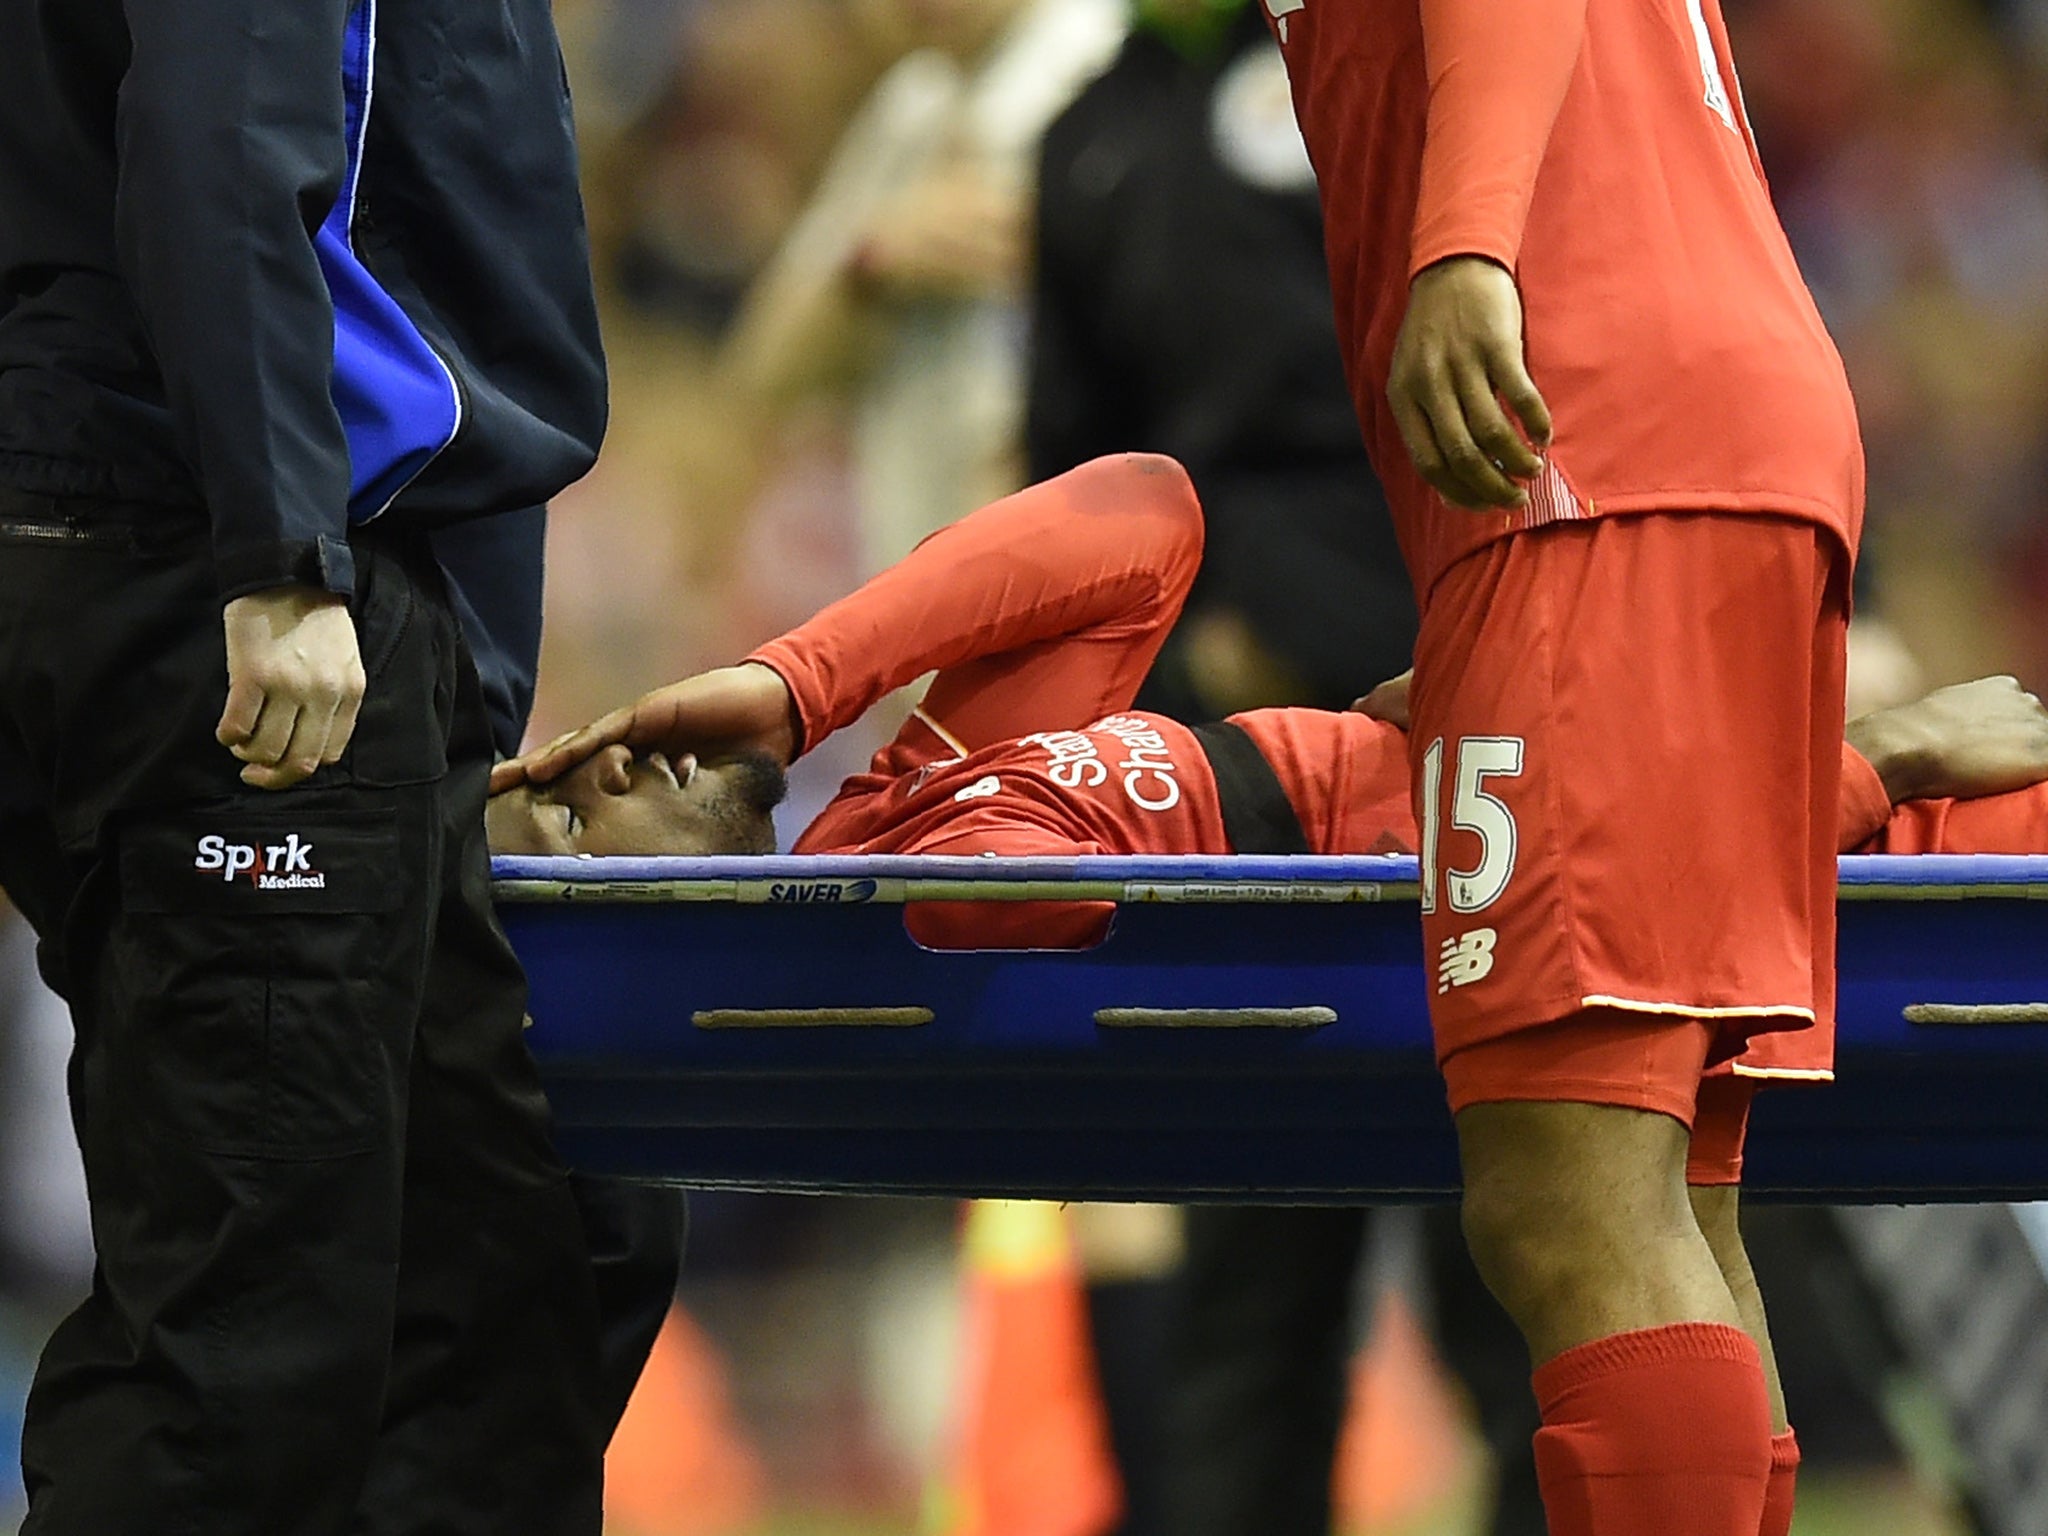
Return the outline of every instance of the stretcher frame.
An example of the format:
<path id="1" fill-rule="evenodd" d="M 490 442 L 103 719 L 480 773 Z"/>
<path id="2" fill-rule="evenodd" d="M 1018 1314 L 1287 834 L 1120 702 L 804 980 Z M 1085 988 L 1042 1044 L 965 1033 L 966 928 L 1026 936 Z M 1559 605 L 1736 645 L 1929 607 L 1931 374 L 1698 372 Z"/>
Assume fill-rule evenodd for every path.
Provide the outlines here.
<path id="1" fill-rule="evenodd" d="M 780 856 L 697 859 L 499 859 L 499 911 L 532 977 L 532 1043 L 549 1085 L 565 1155 L 586 1170 L 661 1182 L 781 1191 L 1333 1203 L 1449 1200 L 1457 1189 L 1454 1142 L 1429 1042 L 1415 859 L 1359 856 L 993 858 Z M 1753 1196 L 1834 1203 L 2048 1198 L 2048 856 L 1844 856 L 1837 1082 L 1775 1086 L 1759 1096 L 1744 1185 Z M 903 929 L 904 902 L 1102 899 L 1118 908 L 1106 941 L 1083 951 L 925 951 Z"/>

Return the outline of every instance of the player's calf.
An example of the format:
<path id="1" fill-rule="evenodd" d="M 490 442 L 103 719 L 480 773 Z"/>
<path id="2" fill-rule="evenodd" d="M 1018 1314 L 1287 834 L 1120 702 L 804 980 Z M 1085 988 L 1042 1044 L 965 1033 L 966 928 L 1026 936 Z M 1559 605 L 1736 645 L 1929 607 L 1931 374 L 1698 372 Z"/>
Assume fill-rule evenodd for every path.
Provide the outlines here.
<path id="1" fill-rule="evenodd" d="M 1535 1441 L 1539 1481 L 1554 1536 L 1757 1536 L 1764 1520 L 1772 1461 L 1770 1405 L 1760 1356 L 1691 1208 L 1684 1182 L 1688 1127 L 1669 1113 L 1601 1104 L 1514 1101 L 1467 1103 L 1457 1115 L 1466 1183 L 1464 1222 L 1479 1270 L 1521 1328 L 1538 1364 L 1533 1381 L 1544 1421 Z"/>
<path id="2" fill-rule="evenodd" d="M 1800 1450 L 1789 1420 L 1762 1298 L 1739 1227 L 1739 1186 L 1733 1183 L 1693 1184 L 1688 1190 L 1699 1225 L 1720 1266 L 1748 1332 L 1759 1348 L 1766 1379 L 1773 1429 L 1767 1499 L 1759 1536 L 1789 1536 L 1794 1509 Z M 1740 1096 L 1744 1110 L 1751 1085 L 1734 1078 L 1715 1078 L 1704 1082 L 1695 1130 L 1695 1165 L 1711 1096 L 1724 1102 Z"/>

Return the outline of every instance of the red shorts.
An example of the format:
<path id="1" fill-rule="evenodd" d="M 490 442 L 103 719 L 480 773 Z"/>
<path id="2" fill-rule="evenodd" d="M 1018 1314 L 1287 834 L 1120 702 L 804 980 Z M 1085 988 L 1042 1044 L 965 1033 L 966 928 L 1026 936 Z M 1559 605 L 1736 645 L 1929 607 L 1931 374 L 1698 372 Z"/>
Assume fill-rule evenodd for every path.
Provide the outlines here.
<path id="1" fill-rule="evenodd" d="M 1705 1068 L 1722 1032 L 1713 1020 L 1650 1019 L 1612 1009 L 1591 1009 L 1548 1025 L 1517 1031 L 1449 1055 L 1442 1064 L 1454 1109 L 1485 1102 L 1547 1099 L 1620 1105 L 1666 1113 L 1692 1130 L 1685 1179 L 1692 1185 L 1738 1185 L 1750 1103 L 1759 1085 L 1758 1079 Z"/>
<path id="2" fill-rule="evenodd" d="M 1418 644 L 1410 735 L 1425 884 L 1423 920 L 1437 1051 L 1460 1109 L 1462 1084 L 1488 1082 L 1490 1096 L 1613 1103 L 1690 1117 L 1701 1071 L 1767 1038 L 1751 1061 L 1794 1075 L 1823 1075 L 1832 1061 L 1835 859 L 1849 559 L 1830 531 L 1802 521 L 1769 515 L 1653 513 L 1553 524 L 1494 542 L 1453 565 L 1428 595 Z M 1548 1068 L 1537 1035 L 1504 1074 L 1456 1057 L 1586 1011 L 1599 1009 L 1613 1031 L 1640 1035 L 1648 1072 L 1590 1084 L 1565 1059 Z M 1679 1050 L 1665 1036 L 1697 1039 Z"/>

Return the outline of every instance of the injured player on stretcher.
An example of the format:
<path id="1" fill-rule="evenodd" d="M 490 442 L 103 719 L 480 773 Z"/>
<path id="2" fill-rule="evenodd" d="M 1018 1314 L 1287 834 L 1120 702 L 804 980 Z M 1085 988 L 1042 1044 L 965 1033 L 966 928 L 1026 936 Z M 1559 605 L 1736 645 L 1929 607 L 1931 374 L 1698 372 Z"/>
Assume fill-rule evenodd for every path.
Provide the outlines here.
<path id="1" fill-rule="evenodd" d="M 496 852 L 536 854 L 717 854 L 773 852 L 772 818 L 788 764 L 897 688 L 936 671 L 920 707 L 796 840 L 795 853 L 984 854 L 1413 853 L 1417 846 L 1402 679 L 1376 690 L 1353 711 L 1265 708 L 1199 728 L 1129 707 L 1188 591 L 1203 548 L 1202 511 L 1184 471 L 1169 458 L 1133 455 L 1101 459 L 991 504 L 925 540 L 904 560 L 741 662 L 666 686 L 543 749 L 499 766 L 487 818 Z M 1850 723 L 1837 845 L 1846 852 L 2048 852 L 2048 711 L 2008 677 L 1966 683 Z M 909 909 L 911 931 L 931 947 L 1071 947 L 1100 939 L 1111 909 L 1096 903 L 925 903 Z M 1826 1024 L 1759 1035 L 1733 1069 L 1744 1077 L 1826 1078 L 1832 1069 L 1832 1029 Z M 1747 1092 L 1696 1124 L 1693 1183 L 1734 1182 Z M 1714 743 L 1701 743 L 1700 771 L 1712 772 Z"/>
<path id="2" fill-rule="evenodd" d="M 487 819 L 495 852 L 533 854 L 769 853 L 787 765 L 896 689 L 935 671 L 922 703 L 863 773 L 852 776 L 795 842 L 795 853 L 1041 854 L 1415 853 L 1404 679 L 1377 689 L 1352 711 L 1264 708 L 1198 728 L 1130 706 L 1182 604 L 1202 555 L 1202 512 L 1186 474 L 1169 458 L 1135 455 L 1101 459 L 994 503 L 923 541 L 907 558 L 739 663 L 676 682 L 496 771 Z M 2048 710 L 2010 678 L 1960 684 L 1849 725 L 1837 846 L 1864 852 L 2048 852 Z M 1688 1180 L 1698 1186 L 1736 1183 L 1750 1086 L 1758 1077 L 1827 1078 L 1832 1069 L 1832 1023 L 1764 1019 L 1747 1052 L 1703 1089 Z M 1100 939 L 1112 912 L 1100 903 L 923 903 L 906 914 L 913 934 L 930 947 L 1075 947 Z M 1712 773 L 1714 743 L 1700 743 L 1700 772 Z"/>

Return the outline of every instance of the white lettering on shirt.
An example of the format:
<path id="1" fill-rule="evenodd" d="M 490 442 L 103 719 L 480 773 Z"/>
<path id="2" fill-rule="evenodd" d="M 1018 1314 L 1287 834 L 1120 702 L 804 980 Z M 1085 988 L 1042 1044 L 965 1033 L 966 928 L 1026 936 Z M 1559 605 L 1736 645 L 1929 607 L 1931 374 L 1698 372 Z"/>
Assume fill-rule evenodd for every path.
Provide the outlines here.
<path id="1" fill-rule="evenodd" d="M 1114 770 L 1122 770 L 1121 785 L 1129 801 L 1145 811 L 1159 813 L 1173 809 L 1182 800 L 1176 765 L 1163 735 L 1143 716 L 1113 715 L 1091 725 L 1087 731 L 1042 732 L 1021 739 L 1023 744 L 1041 747 L 1047 752 L 1049 779 L 1064 788 L 1094 788 L 1106 783 Z M 1092 732 L 1113 737 L 1125 753 L 1112 765 L 1105 763 Z"/>

